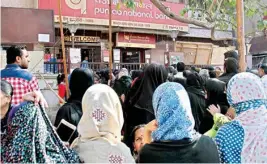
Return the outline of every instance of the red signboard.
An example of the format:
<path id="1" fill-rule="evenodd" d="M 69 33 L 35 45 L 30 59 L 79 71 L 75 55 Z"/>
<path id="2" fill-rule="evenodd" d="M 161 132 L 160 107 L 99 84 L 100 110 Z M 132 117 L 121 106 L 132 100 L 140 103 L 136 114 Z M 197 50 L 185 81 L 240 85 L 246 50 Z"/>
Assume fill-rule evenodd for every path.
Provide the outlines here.
<path id="1" fill-rule="evenodd" d="M 116 46 L 119 47 L 129 47 L 146 48 L 155 48 L 155 46 L 156 40 L 155 35 L 143 34 L 123 33 L 117 33 L 116 37 Z"/>
<path id="2" fill-rule="evenodd" d="M 188 25 L 171 19 L 166 16 L 149 1 L 151 0 L 135 0 L 135 10 L 125 8 L 122 4 L 118 10 L 116 7 L 116 3 L 112 4 L 112 26 L 124 27 L 139 28 L 148 29 L 167 30 L 171 30 L 188 31 Z M 78 22 L 81 24 L 104 25 L 108 25 L 109 11 L 109 0 L 61 0 L 62 8 L 63 22 L 74 21 Z M 58 0 L 39 0 L 38 5 L 39 9 L 53 9 L 55 14 L 55 22 L 59 22 L 58 15 Z M 170 10 L 178 14 L 184 8 L 184 4 L 167 2 L 161 2 Z"/>

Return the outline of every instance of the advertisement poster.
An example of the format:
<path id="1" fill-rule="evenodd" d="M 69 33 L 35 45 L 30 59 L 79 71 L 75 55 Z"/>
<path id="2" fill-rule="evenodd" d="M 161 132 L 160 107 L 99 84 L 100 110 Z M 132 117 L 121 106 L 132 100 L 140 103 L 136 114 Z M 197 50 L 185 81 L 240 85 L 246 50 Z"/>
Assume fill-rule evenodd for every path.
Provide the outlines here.
<path id="1" fill-rule="evenodd" d="M 120 61 L 120 49 L 113 49 L 113 55 L 114 61 Z"/>
<path id="2" fill-rule="evenodd" d="M 81 49 L 77 48 L 70 48 L 70 60 L 72 64 L 76 64 L 81 62 Z"/>

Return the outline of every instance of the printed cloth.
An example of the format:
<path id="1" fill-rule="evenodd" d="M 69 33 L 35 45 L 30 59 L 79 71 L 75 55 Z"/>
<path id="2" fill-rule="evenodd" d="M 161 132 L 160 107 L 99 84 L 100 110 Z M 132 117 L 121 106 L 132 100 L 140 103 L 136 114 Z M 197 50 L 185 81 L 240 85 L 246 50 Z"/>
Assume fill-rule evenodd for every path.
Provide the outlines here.
<path id="1" fill-rule="evenodd" d="M 183 86 L 177 83 L 171 82 L 166 82 L 159 86 L 155 91 L 153 95 L 153 107 L 156 119 L 158 123 L 158 129 L 152 133 L 152 137 L 154 141 L 169 141 L 167 140 L 175 141 L 185 139 L 193 140 L 201 136 L 194 129 L 195 122 L 192 113 L 189 98 L 187 93 Z"/>
<path id="2" fill-rule="evenodd" d="M 116 93 L 113 89 L 106 85 L 102 84 L 95 84 L 88 89 L 85 93 L 82 102 L 82 106 L 83 114 L 81 119 L 78 125 L 78 130 L 80 137 L 73 142 L 72 146 L 79 154 L 81 161 L 87 163 L 134 163 L 134 160 L 131 154 L 130 150 L 126 145 L 121 142 L 121 130 L 124 122 L 122 109 L 120 101 Z"/>
<path id="3" fill-rule="evenodd" d="M 24 69 L 22 69 L 16 64 L 8 64 L 5 69 L 1 70 L 1 74 L 0 75 L 2 80 L 5 80 L 11 84 L 13 88 L 12 104 L 16 105 L 22 102 L 23 101 L 22 98 L 26 93 L 39 90 L 38 83 L 37 79 L 31 73 Z"/>
<path id="4" fill-rule="evenodd" d="M 5 134 L 1 134 L 1 163 L 79 163 L 79 158 L 76 153 L 69 149 L 65 146 L 63 144 L 54 130 L 50 121 L 49 120 L 47 115 L 43 109 L 38 107 L 31 103 L 22 103 L 22 104 L 12 109 L 9 115 L 8 122 L 8 128 Z"/>
<path id="5" fill-rule="evenodd" d="M 232 78 L 229 82 L 227 90 L 227 98 L 229 103 L 235 110 L 237 117 L 231 122 L 226 124 L 220 128 L 216 137 L 215 140 L 218 146 L 220 157 L 222 163 L 267 163 L 267 118 L 266 101 L 266 97 L 263 85 L 259 77 L 251 73 L 239 73 Z"/>
<path id="6" fill-rule="evenodd" d="M 261 79 L 262 82 L 264 87 L 265 94 L 267 95 L 267 75 L 264 75 Z"/>

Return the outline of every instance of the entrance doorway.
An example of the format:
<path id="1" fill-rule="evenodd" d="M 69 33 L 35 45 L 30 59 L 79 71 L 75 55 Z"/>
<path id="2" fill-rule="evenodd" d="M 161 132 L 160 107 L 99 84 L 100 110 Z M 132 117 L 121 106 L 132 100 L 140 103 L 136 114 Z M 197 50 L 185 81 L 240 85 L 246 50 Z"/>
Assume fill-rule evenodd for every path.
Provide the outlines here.
<path id="1" fill-rule="evenodd" d="M 140 63 L 141 61 L 142 55 L 143 57 L 142 53 L 144 53 L 140 50 L 134 49 L 125 49 L 127 50 L 122 50 L 122 62 L 125 63 Z"/>
<path id="2" fill-rule="evenodd" d="M 95 62 L 101 62 L 101 51 L 100 47 L 90 47 L 88 48 L 81 48 L 81 61 L 82 61 L 86 58 L 84 57 L 88 57 L 88 62 L 92 63 Z"/>

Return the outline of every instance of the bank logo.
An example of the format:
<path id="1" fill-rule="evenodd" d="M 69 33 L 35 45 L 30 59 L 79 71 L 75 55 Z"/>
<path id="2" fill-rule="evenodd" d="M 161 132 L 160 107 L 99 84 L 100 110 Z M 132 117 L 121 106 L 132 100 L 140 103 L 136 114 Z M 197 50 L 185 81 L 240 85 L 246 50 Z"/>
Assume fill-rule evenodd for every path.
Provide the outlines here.
<path id="1" fill-rule="evenodd" d="M 124 39 L 126 40 L 130 40 L 130 36 L 128 35 L 124 35 Z"/>
<path id="2" fill-rule="evenodd" d="M 86 1 L 88 0 L 65 0 L 65 3 L 68 4 L 66 5 L 72 9 L 77 10 L 81 9 L 79 10 L 81 10 L 81 14 L 85 14 L 87 13 L 86 9 L 87 11 L 86 5 Z"/>

